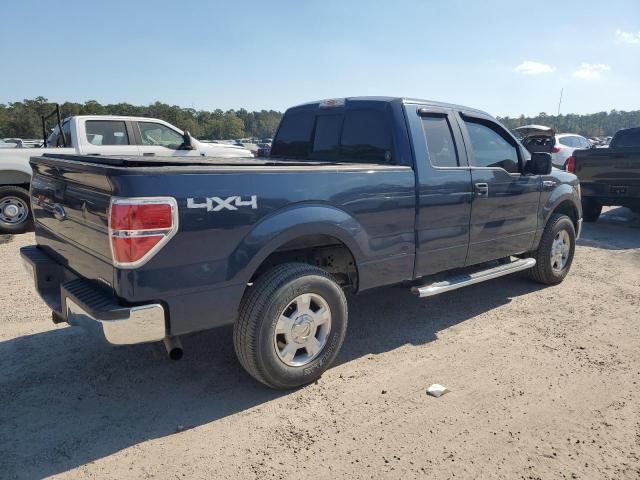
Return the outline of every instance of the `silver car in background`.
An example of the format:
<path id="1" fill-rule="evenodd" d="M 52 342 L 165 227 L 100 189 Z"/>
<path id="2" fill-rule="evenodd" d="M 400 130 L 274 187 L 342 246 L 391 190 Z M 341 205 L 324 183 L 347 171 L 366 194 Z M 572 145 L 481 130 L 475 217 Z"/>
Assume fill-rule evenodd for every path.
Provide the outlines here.
<path id="1" fill-rule="evenodd" d="M 553 166 L 566 170 L 567 159 L 572 156 L 574 151 L 578 149 L 588 149 L 593 148 L 592 144 L 586 138 L 576 134 L 557 134 L 555 137 L 555 144 L 551 151 Z"/>
<path id="2" fill-rule="evenodd" d="M 554 167 L 565 170 L 568 160 L 573 154 L 575 150 L 593 148 L 590 142 L 585 137 L 575 134 L 566 133 L 564 134 L 555 134 L 554 130 L 550 127 L 538 125 L 527 125 L 513 129 L 516 136 L 521 139 L 526 146 L 529 144 L 535 144 L 534 151 L 545 151 L 550 153 L 552 157 L 552 163 Z M 553 141 L 553 146 L 549 145 Z"/>

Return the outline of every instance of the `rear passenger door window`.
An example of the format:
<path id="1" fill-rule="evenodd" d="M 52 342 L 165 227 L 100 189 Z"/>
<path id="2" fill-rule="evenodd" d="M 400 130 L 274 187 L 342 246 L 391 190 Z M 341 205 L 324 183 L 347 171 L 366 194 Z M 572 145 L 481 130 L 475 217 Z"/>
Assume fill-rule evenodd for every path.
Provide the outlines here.
<path id="1" fill-rule="evenodd" d="M 515 174 L 519 173 L 519 161 L 518 148 L 510 142 L 514 142 L 507 135 L 497 124 L 487 121 L 464 118 L 464 123 L 466 127 L 471 145 L 472 151 L 470 162 L 472 166 L 480 167 L 501 168 L 510 173 Z"/>
<path id="2" fill-rule="evenodd" d="M 571 147 L 575 147 L 572 137 L 562 137 L 559 139 L 559 143 L 565 146 Z"/>
<path id="3" fill-rule="evenodd" d="M 117 146 L 130 145 L 130 142 L 125 122 L 112 120 L 87 120 L 85 124 L 86 139 L 88 143 L 94 146 Z"/>
<path id="4" fill-rule="evenodd" d="M 454 141 L 451 126 L 446 114 L 426 114 L 422 116 L 422 123 L 429 159 L 432 165 L 436 167 L 456 167 L 460 166 L 458 154 Z"/>

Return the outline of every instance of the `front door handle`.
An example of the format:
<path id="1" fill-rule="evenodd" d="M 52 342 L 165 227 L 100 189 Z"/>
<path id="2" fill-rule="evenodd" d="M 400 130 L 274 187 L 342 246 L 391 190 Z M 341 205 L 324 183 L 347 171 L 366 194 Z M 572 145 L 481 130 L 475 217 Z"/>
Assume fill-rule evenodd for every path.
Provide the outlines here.
<path id="1" fill-rule="evenodd" d="M 476 183 L 475 186 L 475 191 L 477 196 L 484 197 L 488 197 L 489 193 L 489 187 L 487 183 Z"/>
<path id="2" fill-rule="evenodd" d="M 543 189 L 546 190 L 552 190 L 555 188 L 556 184 L 556 182 L 551 180 L 546 180 L 544 181 L 543 182 Z"/>
<path id="3" fill-rule="evenodd" d="M 155 153 L 153 152 L 143 152 L 143 156 L 155 156 Z"/>

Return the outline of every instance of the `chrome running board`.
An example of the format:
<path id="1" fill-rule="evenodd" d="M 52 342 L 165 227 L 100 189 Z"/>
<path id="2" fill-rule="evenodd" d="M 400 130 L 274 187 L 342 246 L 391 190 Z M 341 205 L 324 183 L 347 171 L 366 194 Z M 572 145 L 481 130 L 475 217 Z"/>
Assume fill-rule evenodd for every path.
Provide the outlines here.
<path id="1" fill-rule="evenodd" d="M 453 276 L 443 281 L 436 282 L 422 286 L 417 286 L 412 288 L 412 292 L 420 297 L 427 297 L 454 290 L 471 285 L 489 280 L 534 267 L 536 263 L 535 258 L 525 258 L 506 264 L 469 274 L 461 274 Z"/>

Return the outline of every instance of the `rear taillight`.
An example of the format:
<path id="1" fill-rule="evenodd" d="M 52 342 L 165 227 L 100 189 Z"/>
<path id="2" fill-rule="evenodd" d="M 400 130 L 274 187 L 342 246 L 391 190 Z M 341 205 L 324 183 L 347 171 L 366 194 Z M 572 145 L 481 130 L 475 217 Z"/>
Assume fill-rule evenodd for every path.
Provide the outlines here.
<path id="1" fill-rule="evenodd" d="M 112 199 L 109 214 L 109 233 L 113 263 L 117 268 L 136 268 L 147 262 L 151 258 L 174 236 L 178 229 L 178 213 L 176 199 L 169 197 L 155 197 L 151 198 L 134 198 L 130 199 L 116 198 Z"/>
<path id="2" fill-rule="evenodd" d="M 568 172 L 575 173 L 575 158 L 572 154 L 567 160 L 566 165 L 566 169 Z"/>
<path id="3" fill-rule="evenodd" d="M 555 146 L 551 149 L 551 153 L 556 153 L 560 152 L 560 147 Z"/>

